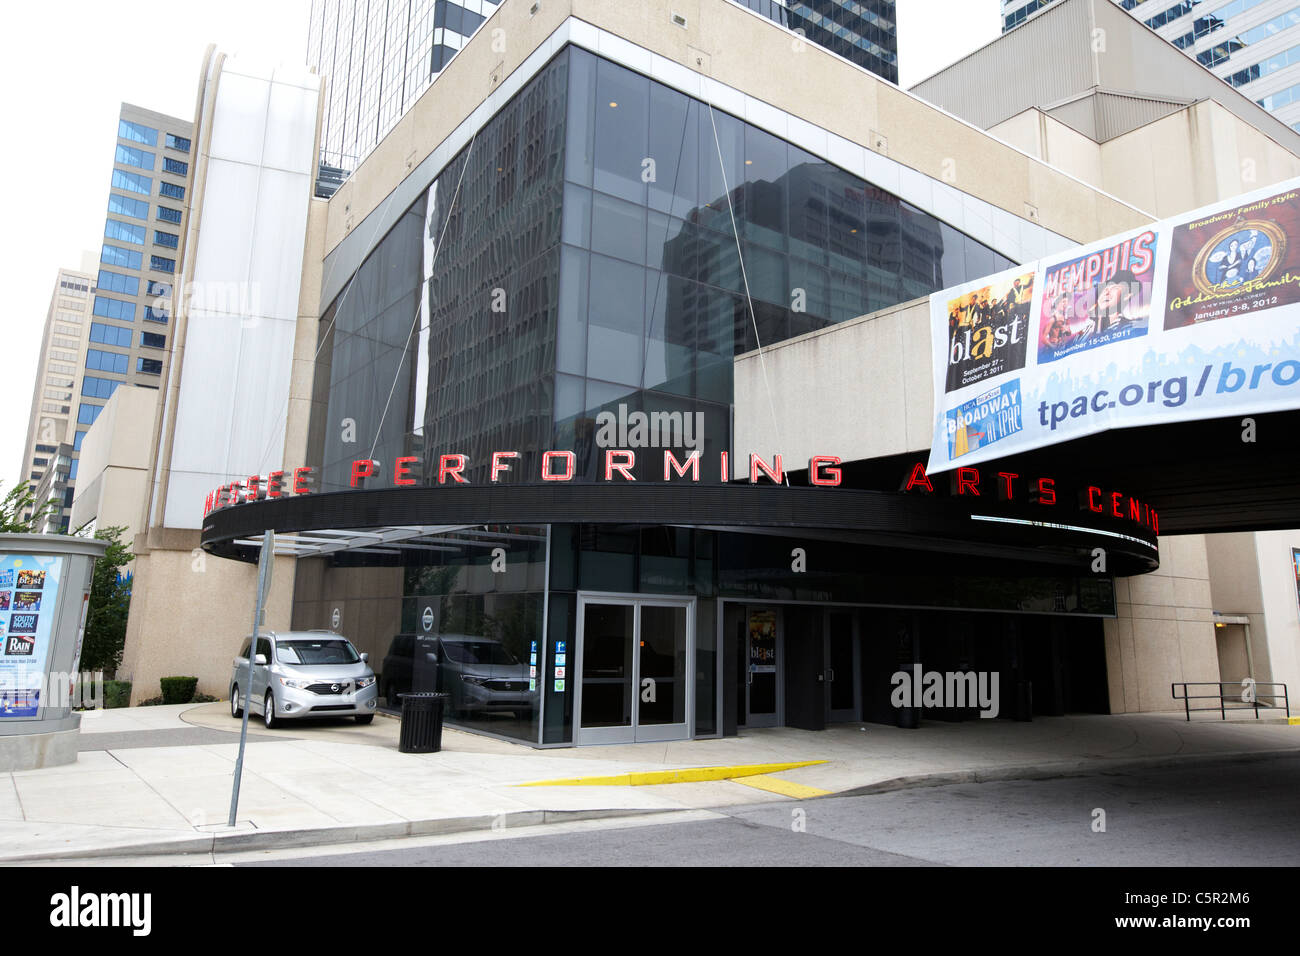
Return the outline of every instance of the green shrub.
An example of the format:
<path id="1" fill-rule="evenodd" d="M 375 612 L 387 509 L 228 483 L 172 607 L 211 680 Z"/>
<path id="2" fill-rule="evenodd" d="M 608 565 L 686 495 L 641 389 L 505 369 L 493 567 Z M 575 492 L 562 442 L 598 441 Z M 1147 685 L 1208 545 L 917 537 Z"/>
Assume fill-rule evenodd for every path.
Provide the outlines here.
<path id="1" fill-rule="evenodd" d="M 154 706 L 164 704 L 164 699 L 160 696 L 141 700 L 137 706 Z"/>
<path id="2" fill-rule="evenodd" d="M 215 702 L 219 699 L 213 696 L 199 693 L 195 693 L 190 703 L 210 703 Z"/>
<path id="3" fill-rule="evenodd" d="M 196 689 L 198 678 L 191 676 L 173 676 L 161 678 L 162 699 L 165 704 L 184 704 L 192 701 Z"/>
<path id="4" fill-rule="evenodd" d="M 103 705 L 106 709 L 129 707 L 132 682 L 128 681 L 109 680 L 104 682 L 103 689 L 104 700 Z"/>

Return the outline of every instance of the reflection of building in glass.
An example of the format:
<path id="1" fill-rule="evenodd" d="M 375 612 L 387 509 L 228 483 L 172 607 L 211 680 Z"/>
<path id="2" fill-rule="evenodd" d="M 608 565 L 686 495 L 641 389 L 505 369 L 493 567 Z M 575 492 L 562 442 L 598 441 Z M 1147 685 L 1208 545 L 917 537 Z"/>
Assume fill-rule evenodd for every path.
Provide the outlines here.
<path id="1" fill-rule="evenodd" d="M 895 16 L 895 0 L 734 0 L 790 29 L 799 31 L 811 41 L 830 50 L 892 82 L 897 82 L 897 42 Z"/>

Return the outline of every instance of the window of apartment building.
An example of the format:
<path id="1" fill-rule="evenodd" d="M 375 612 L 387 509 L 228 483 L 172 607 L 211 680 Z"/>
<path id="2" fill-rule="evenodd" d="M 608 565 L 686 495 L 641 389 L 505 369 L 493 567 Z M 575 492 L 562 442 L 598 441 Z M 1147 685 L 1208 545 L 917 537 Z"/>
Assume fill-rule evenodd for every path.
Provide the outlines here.
<path id="1" fill-rule="evenodd" d="M 58 350 L 51 350 L 50 354 L 52 358 L 59 361 L 72 362 L 77 362 L 77 353 Z"/>
<path id="2" fill-rule="evenodd" d="M 68 338 L 56 336 L 52 340 L 54 345 L 67 349 L 74 349 L 78 348 L 80 344 L 78 340 L 74 338 Z"/>
<path id="3" fill-rule="evenodd" d="M 74 365 L 70 365 L 65 363 L 59 363 L 51 361 L 47 367 L 48 371 L 52 373 L 75 374 L 76 369 Z"/>
<path id="4" fill-rule="evenodd" d="M 160 182 L 159 189 L 159 195 L 171 198 L 183 200 L 185 197 L 185 187 L 165 182 Z"/>
<path id="5" fill-rule="evenodd" d="M 136 371 L 147 374 L 156 374 L 160 375 L 162 370 L 162 361 L 160 360 L 137 357 Z"/>
<path id="6" fill-rule="evenodd" d="M 104 234 L 106 238 L 120 241 L 124 241 L 138 245 L 144 245 L 147 232 L 146 228 L 125 223 L 112 219 L 107 219 Z"/>
<path id="7" fill-rule="evenodd" d="M 170 273 L 174 273 L 176 264 L 174 259 L 172 259 L 156 255 L 151 255 L 151 268 L 157 271 L 161 271 Z"/>
<path id="8" fill-rule="evenodd" d="M 79 424 L 92 425 L 95 421 L 102 410 L 102 406 L 82 402 L 79 406 L 78 413 L 78 420 Z M 77 445 L 73 447 L 79 448 L 81 446 Z"/>
<path id="9" fill-rule="evenodd" d="M 158 230 L 154 230 L 154 244 L 169 248 L 178 248 L 178 243 L 179 239 L 178 235 Z"/>
<path id="10" fill-rule="evenodd" d="M 187 174 L 188 170 L 188 163 L 170 158 L 171 157 L 164 157 L 164 162 L 163 171 L 171 174 L 183 176 Z"/>
<path id="11" fill-rule="evenodd" d="M 89 338 L 91 342 L 122 347 L 130 347 L 132 336 L 131 330 L 107 325 L 100 323 L 91 323 Z"/>
<path id="12" fill-rule="evenodd" d="M 42 477 L 43 473 L 38 471 L 32 471 L 29 476 L 31 480 L 38 480 Z"/>
<path id="13" fill-rule="evenodd" d="M 129 356 L 125 354 L 94 349 L 87 349 L 86 368 L 88 369 L 126 375 Z"/>
<path id="14" fill-rule="evenodd" d="M 142 253 L 115 246 L 105 243 L 101 252 L 101 262 L 108 265 L 137 270 L 142 268 Z"/>
<path id="15" fill-rule="evenodd" d="M 60 280 L 60 288 L 69 294 L 74 296 L 83 297 L 88 291 L 88 285 L 84 282 L 78 280 L 65 278 Z"/>
<path id="16" fill-rule="evenodd" d="M 72 299 L 64 298 L 60 297 L 58 300 L 58 307 L 67 310 L 76 310 L 78 313 L 82 307 L 82 303 Z"/>
<path id="17" fill-rule="evenodd" d="M 100 290 L 136 296 L 139 291 L 139 278 L 102 269 L 98 272 L 97 288 Z"/>
<path id="18" fill-rule="evenodd" d="M 108 210 L 111 214 L 127 216 L 147 221 L 149 213 L 149 206 L 147 202 L 112 193 L 110 193 Z"/>
<path id="19" fill-rule="evenodd" d="M 151 195 L 153 178 L 127 172 L 122 170 L 113 169 L 111 185 L 113 189 L 120 189 L 144 195 Z"/>
<path id="20" fill-rule="evenodd" d="M 74 312 L 58 311 L 56 314 L 56 320 L 60 322 L 65 322 L 74 325 L 80 325 L 82 320 L 82 316 L 80 312 Z M 72 334 L 76 334 L 74 329 Z"/>
<path id="21" fill-rule="evenodd" d="M 157 130 L 120 118 L 119 125 L 118 138 L 153 146 L 157 146 Z"/>
<path id="22" fill-rule="evenodd" d="M 48 459 L 44 458 L 33 458 L 32 462 L 33 466 L 39 466 L 43 467 L 48 466 Z"/>
<path id="23" fill-rule="evenodd" d="M 169 314 L 166 309 L 161 308 L 155 309 L 151 306 L 146 306 L 144 318 L 149 321 L 165 323 L 169 320 Z"/>
<path id="24" fill-rule="evenodd" d="M 45 397 L 54 399 L 67 400 L 71 398 L 71 392 L 65 389 L 49 388 L 45 388 L 44 393 Z"/>
<path id="25" fill-rule="evenodd" d="M 106 399 L 110 398 L 117 387 L 124 383 L 117 381 L 87 375 L 83 380 L 82 396 Z M 98 410 L 94 414 L 98 416 Z M 83 405 L 83 409 L 87 407 Z"/>
<path id="26" fill-rule="evenodd" d="M 141 332 L 141 346 L 146 347 L 162 349 L 166 348 L 166 336 L 161 334 L 146 332 Z"/>
<path id="27" fill-rule="evenodd" d="M 134 321 L 135 315 L 135 304 L 101 296 L 95 296 L 93 312 L 98 316 L 125 321 Z"/>
<path id="28" fill-rule="evenodd" d="M 55 332 L 61 335 L 68 336 L 77 336 L 80 334 L 80 330 L 74 327 L 56 324 L 55 328 Z"/>
<path id="29" fill-rule="evenodd" d="M 115 162 L 153 171 L 156 165 L 155 154 L 151 152 L 119 144 L 116 149 Z"/>
<path id="30" fill-rule="evenodd" d="M 170 283 L 149 279 L 147 289 L 148 295 L 152 296 L 165 298 L 171 296 L 171 287 Z"/>
<path id="31" fill-rule="evenodd" d="M 185 152 L 189 152 L 191 147 L 191 143 L 190 139 L 166 133 L 166 147 L 172 149 Z"/>
<path id="32" fill-rule="evenodd" d="M 182 217 L 182 211 L 168 207 L 159 205 L 157 208 L 157 217 L 161 220 L 168 222 L 180 224 Z"/>
<path id="33" fill-rule="evenodd" d="M 77 430 L 75 434 L 73 446 L 75 451 L 81 451 L 82 443 L 87 432 L 84 430 Z M 93 408 L 96 406 L 87 406 L 83 405 L 83 409 L 88 407 Z M 79 412 L 79 421 L 80 419 L 80 410 Z M 91 420 L 93 421 L 93 416 Z"/>
<path id="34" fill-rule="evenodd" d="M 74 383 L 74 379 L 66 375 L 59 375 L 47 374 L 46 380 L 46 384 L 61 389 L 71 388 Z"/>

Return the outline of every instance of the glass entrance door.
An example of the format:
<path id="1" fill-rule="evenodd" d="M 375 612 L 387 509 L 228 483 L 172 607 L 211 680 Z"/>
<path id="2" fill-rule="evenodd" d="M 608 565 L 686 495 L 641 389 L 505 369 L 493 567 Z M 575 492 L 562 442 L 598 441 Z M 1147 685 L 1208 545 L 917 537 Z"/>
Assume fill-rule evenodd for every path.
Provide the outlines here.
<path id="1" fill-rule="evenodd" d="M 576 744 L 632 742 L 688 738 L 691 688 L 692 603 L 687 601 L 579 595 L 577 702 L 579 715 Z"/>
<path id="2" fill-rule="evenodd" d="M 778 722 L 778 680 L 779 646 L 778 610 L 774 608 L 752 608 L 748 615 L 746 641 L 746 727 L 775 727 Z"/>
<path id="3" fill-rule="evenodd" d="M 827 722 L 852 721 L 859 719 L 859 673 L 858 648 L 855 632 L 856 613 L 848 610 L 827 610 L 826 615 L 824 658 L 826 665 L 826 718 Z"/>

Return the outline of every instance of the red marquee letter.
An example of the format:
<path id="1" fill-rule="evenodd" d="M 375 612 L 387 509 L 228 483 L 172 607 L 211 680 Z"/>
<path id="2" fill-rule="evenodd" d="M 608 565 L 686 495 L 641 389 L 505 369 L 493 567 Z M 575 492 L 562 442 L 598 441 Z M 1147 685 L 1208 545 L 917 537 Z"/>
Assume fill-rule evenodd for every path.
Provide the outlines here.
<path id="1" fill-rule="evenodd" d="M 367 459 L 365 460 L 353 460 L 351 468 L 351 487 L 356 488 L 362 480 L 375 476 L 379 462 Z"/>
<path id="2" fill-rule="evenodd" d="M 394 462 L 394 476 L 393 481 L 395 485 L 407 486 L 417 484 L 416 479 L 406 477 L 410 474 L 411 470 L 408 466 L 408 463 L 419 461 L 418 457 L 412 456 L 402 456 L 396 458 Z"/>
<path id="3" fill-rule="evenodd" d="M 511 451 L 512 452 L 493 452 L 491 468 L 491 482 L 496 482 L 499 480 L 498 475 L 502 472 L 511 470 L 509 464 L 505 464 L 505 459 L 519 457 L 519 453 Z"/>
<path id="4" fill-rule="evenodd" d="M 1056 502 L 1056 494 L 1054 490 L 1054 480 L 1047 478 L 1040 478 L 1038 482 L 1038 502 L 1043 505 L 1054 505 Z"/>
<path id="5" fill-rule="evenodd" d="M 756 483 L 759 478 L 760 471 L 775 483 L 780 485 L 783 481 L 782 455 L 778 454 L 774 455 L 773 462 L 774 467 L 769 468 L 766 462 L 761 456 L 751 453 L 750 458 L 750 483 Z"/>
<path id="6" fill-rule="evenodd" d="M 956 483 L 957 483 L 957 495 L 964 495 L 968 493 L 974 496 L 980 496 L 979 485 L 980 476 L 977 468 L 964 467 L 957 469 Z"/>
<path id="7" fill-rule="evenodd" d="M 606 481 L 612 480 L 612 471 L 618 471 L 626 480 L 635 481 L 635 477 L 631 475 L 629 469 L 635 465 L 635 453 L 629 450 L 606 449 L 604 474 Z M 614 456 L 621 456 L 619 461 L 615 463 Z"/>
<path id="8" fill-rule="evenodd" d="M 439 484 L 444 484 L 449 475 L 456 483 L 468 483 L 461 473 L 467 465 L 467 456 L 462 454 L 442 455 L 439 460 L 439 475 L 438 480 Z"/>
<path id="9" fill-rule="evenodd" d="M 684 477 L 688 468 L 691 472 L 691 481 L 699 481 L 699 464 L 701 452 L 697 450 L 691 452 L 685 462 L 679 462 L 671 450 L 664 449 L 664 481 L 670 480 L 670 468 L 680 477 Z"/>
<path id="10" fill-rule="evenodd" d="M 910 491 L 917 487 L 923 487 L 928 493 L 934 494 L 934 489 L 932 483 L 927 474 L 923 464 L 917 461 L 914 466 L 903 490 Z"/>
<path id="11" fill-rule="evenodd" d="M 267 484 L 267 496 L 271 498 L 277 498 L 281 497 L 281 485 L 284 473 L 281 471 L 274 471 L 269 474 Z"/>
<path id="12" fill-rule="evenodd" d="M 1099 503 L 1094 503 L 1095 499 L 1100 499 L 1102 495 L 1101 489 L 1094 486 L 1089 486 L 1088 491 L 1088 506 L 1090 510 L 1099 513 L 1103 512 L 1103 506 Z"/>
<path id="13" fill-rule="evenodd" d="M 298 467 L 293 470 L 293 491 L 295 495 L 312 494 L 310 484 L 315 483 L 312 477 L 313 467 Z"/>
<path id="14" fill-rule="evenodd" d="M 809 475 L 811 483 L 818 486 L 840 486 L 842 479 L 842 470 L 837 467 L 841 462 L 841 458 L 834 456 L 814 456 L 809 463 Z M 821 476 L 823 467 L 825 468 L 825 477 Z"/>
<path id="15" fill-rule="evenodd" d="M 542 480 L 547 481 L 568 481 L 572 479 L 575 471 L 576 457 L 572 451 L 548 451 L 543 454 L 542 467 Z M 556 475 L 551 472 L 551 461 L 557 458 L 562 459 L 566 465 L 563 474 Z"/>

